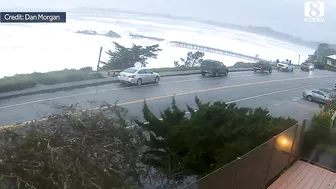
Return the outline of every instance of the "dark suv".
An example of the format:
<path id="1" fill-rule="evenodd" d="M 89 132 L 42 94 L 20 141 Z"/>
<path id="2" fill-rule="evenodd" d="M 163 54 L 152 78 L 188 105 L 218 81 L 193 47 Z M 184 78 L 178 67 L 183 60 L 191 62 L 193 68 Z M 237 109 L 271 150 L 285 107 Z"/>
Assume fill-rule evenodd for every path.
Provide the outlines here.
<path id="1" fill-rule="evenodd" d="M 229 71 L 229 70 L 222 62 L 214 60 L 203 60 L 200 67 L 202 76 L 205 76 L 207 74 L 212 74 L 214 76 L 218 76 L 222 75 L 227 76 Z"/>
<path id="2" fill-rule="evenodd" d="M 270 74 L 272 71 L 272 66 L 268 63 L 270 62 L 259 62 L 255 64 L 253 68 L 253 70 L 254 72 L 259 71 L 263 72 L 268 71 Z"/>
<path id="3" fill-rule="evenodd" d="M 301 70 L 304 71 L 313 71 L 314 69 L 314 64 L 305 62 L 301 64 Z"/>

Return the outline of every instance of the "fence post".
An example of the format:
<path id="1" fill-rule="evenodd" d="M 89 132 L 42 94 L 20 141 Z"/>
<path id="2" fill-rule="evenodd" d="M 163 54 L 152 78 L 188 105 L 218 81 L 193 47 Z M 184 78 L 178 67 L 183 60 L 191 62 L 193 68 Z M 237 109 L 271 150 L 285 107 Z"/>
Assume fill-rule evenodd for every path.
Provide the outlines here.
<path id="1" fill-rule="evenodd" d="M 274 135 L 272 139 L 273 140 L 272 143 L 273 144 L 269 147 L 272 148 L 272 151 L 270 159 L 269 159 L 265 175 L 265 177 L 263 189 L 266 189 L 266 186 L 268 182 L 268 176 L 271 165 L 273 159 L 274 153 L 275 155 L 276 148 L 275 144 L 276 138 Z"/>
<path id="2" fill-rule="evenodd" d="M 241 160 L 240 156 L 239 158 L 238 156 L 237 158 L 238 162 L 237 160 L 238 164 L 237 166 L 236 170 L 237 168 L 233 181 L 232 189 L 235 189 L 235 185 L 237 177 L 238 177 L 239 171 L 239 160 Z"/>
<path id="3" fill-rule="evenodd" d="M 99 55 L 97 67 L 97 76 L 99 74 L 99 70 L 101 61 L 101 56 L 103 47 L 100 47 Z"/>
<path id="4" fill-rule="evenodd" d="M 291 149 L 288 161 L 287 167 L 287 169 L 290 163 L 290 161 L 293 155 L 293 150 L 295 145 L 297 132 L 298 128 L 298 124 L 295 125 L 294 137 L 292 143 Z"/>

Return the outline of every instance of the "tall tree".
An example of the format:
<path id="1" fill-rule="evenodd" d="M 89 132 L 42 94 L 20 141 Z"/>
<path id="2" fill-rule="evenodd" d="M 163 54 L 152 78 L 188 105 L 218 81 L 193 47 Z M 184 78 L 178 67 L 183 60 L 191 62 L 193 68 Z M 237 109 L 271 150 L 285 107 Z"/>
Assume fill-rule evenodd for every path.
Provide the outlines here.
<path id="1" fill-rule="evenodd" d="M 199 66 L 199 64 L 202 60 L 202 59 L 204 56 L 205 55 L 204 52 L 203 52 L 198 51 L 194 53 L 192 52 L 188 52 L 187 57 L 186 59 L 182 58 L 181 59 L 181 60 L 184 64 L 185 67 L 192 67 Z"/>
<path id="2" fill-rule="evenodd" d="M 138 45 L 133 44 L 131 48 L 128 48 L 121 45 L 119 43 L 113 42 L 115 46 L 115 50 L 113 51 L 110 50 L 106 52 L 109 55 L 110 59 L 105 64 L 103 61 L 104 67 L 104 68 L 109 69 L 125 69 L 131 67 L 133 67 L 135 63 L 139 62 L 145 68 L 148 63 L 148 59 L 156 59 L 158 54 L 162 49 L 159 48 L 159 45 L 144 46 Z"/>

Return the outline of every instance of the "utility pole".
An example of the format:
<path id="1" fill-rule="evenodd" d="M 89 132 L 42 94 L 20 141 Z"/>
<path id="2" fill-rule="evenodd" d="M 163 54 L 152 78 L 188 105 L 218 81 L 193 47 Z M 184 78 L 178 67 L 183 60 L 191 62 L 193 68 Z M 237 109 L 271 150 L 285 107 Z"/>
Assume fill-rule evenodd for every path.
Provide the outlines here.
<path id="1" fill-rule="evenodd" d="M 100 64 L 101 60 L 100 62 L 101 56 L 101 55 L 103 47 L 100 47 L 99 58 L 98 57 L 97 71 L 97 75 L 99 72 Z"/>
<path id="2" fill-rule="evenodd" d="M 298 65 L 300 65 L 300 56 L 299 54 Z"/>

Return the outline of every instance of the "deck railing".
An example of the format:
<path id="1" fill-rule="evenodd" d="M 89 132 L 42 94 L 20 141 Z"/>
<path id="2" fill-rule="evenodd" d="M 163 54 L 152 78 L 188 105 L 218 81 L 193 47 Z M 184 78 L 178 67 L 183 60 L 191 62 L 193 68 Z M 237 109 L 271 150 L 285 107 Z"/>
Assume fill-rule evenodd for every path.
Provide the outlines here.
<path id="1" fill-rule="evenodd" d="M 305 125 L 305 120 L 302 124 L 296 124 L 271 139 L 243 156 L 238 158 L 234 161 L 211 173 L 184 188 L 185 189 L 256 189 L 267 188 L 283 171 L 291 166 L 299 157 L 302 141 L 302 137 Z"/>

